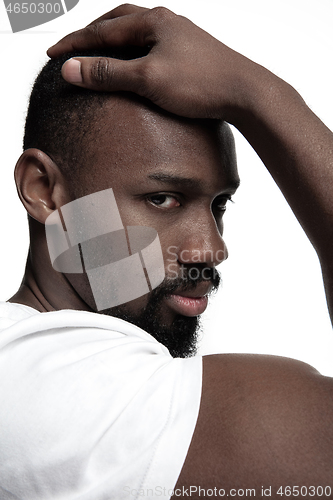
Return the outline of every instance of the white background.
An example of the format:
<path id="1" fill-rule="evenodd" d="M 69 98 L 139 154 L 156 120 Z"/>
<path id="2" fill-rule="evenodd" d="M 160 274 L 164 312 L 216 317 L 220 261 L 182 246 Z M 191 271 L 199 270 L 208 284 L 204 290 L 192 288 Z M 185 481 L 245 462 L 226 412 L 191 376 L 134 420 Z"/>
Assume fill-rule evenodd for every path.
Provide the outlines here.
<path id="1" fill-rule="evenodd" d="M 282 355 L 296 358 L 312 364 L 324 374 L 333 376 L 333 336 L 326 306 L 320 270 L 316 255 L 284 199 L 255 153 L 242 137 L 236 133 L 238 159 L 242 185 L 225 218 L 226 223 L 225 236 L 230 255 L 228 261 L 221 266 L 224 282 L 223 288 L 214 299 L 204 317 L 205 336 L 202 342 L 201 352 L 252 352 Z M 164 0 L 164 5 L 177 13 L 184 15 L 228 45 L 270 69 L 295 87 L 318 116 L 332 129 L 333 125 L 332 91 L 333 87 L 332 55 L 333 51 L 332 23 L 333 15 L 333 0 L 208 0 L 202 1 Z M 44 25 L 12 35 L 3 2 L 0 3 L 1 131 L 0 211 L 1 215 L 0 256 L 0 300 L 6 300 L 16 291 L 22 278 L 28 246 L 26 215 L 17 197 L 13 179 L 13 170 L 21 149 L 25 112 L 30 89 L 36 73 L 47 59 L 45 50 L 62 36 L 87 24 L 95 18 L 116 6 L 118 2 L 81 0 L 79 4 L 67 14 Z M 140 4 L 149 7 L 157 6 L 154 1 L 147 0 Z"/>

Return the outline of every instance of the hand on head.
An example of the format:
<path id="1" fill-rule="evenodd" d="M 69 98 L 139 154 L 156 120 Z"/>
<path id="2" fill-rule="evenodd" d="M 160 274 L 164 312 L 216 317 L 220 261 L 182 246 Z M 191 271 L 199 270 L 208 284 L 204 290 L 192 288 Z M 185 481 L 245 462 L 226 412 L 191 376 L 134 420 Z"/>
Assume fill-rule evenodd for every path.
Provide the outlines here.
<path id="1" fill-rule="evenodd" d="M 94 21 L 85 28 L 68 35 L 48 50 L 48 56 L 55 58 L 66 52 L 131 45 L 151 48 L 147 56 L 129 61 L 122 61 L 105 57 L 77 57 L 66 62 L 62 69 L 63 76 L 68 82 L 98 91 L 131 91 L 149 99 L 166 110 L 180 115 L 195 118 L 225 118 L 232 122 L 233 111 L 245 105 L 243 90 L 245 75 L 249 76 L 254 63 L 227 47 L 184 17 L 179 16 L 164 8 L 149 9 L 127 4 L 118 7 Z"/>

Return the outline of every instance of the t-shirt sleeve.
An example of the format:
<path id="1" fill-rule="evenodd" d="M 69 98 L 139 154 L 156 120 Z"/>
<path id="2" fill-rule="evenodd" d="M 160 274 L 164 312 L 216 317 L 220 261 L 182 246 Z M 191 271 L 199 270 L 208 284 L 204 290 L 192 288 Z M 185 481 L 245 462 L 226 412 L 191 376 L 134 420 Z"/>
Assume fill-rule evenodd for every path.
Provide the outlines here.
<path id="1" fill-rule="evenodd" d="M 196 423 L 201 398 L 202 358 L 173 359 L 164 347 L 149 336 L 99 328 L 69 326 L 36 331 L 20 336 L 12 334 L 11 340 L 0 351 L 0 375 L 2 382 L 0 392 L 1 407 L 0 412 L 1 426 L 0 435 L 1 457 L 0 464 L 0 497 L 5 500 L 13 498 L 37 500 L 58 499 L 98 500 L 147 498 L 169 498 L 183 465 Z"/>

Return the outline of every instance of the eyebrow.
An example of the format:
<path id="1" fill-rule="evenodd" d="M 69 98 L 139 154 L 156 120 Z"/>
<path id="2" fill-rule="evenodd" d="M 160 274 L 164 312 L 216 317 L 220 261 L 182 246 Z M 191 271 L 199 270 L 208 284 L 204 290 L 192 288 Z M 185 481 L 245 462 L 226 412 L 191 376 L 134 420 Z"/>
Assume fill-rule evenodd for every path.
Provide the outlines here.
<path id="1" fill-rule="evenodd" d="M 166 173 L 154 173 L 148 175 L 148 178 L 159 182 L 170 183 L 177 185 L 181 187 L 194 190 L 198 190 L 202 185 L 202 181 L 196 179 L 174 175 Z M 231 178 L 228 183 L 228 187 L 235 190 L 239 187 L 240 183 L 240 178 Z"/>
<path id="2" fill-rule="evenodd" d="M 148 175 L 148 178 L 159 182 L 173 184 L 178 185 L 181 187 L 191 189 L 197 189 L 202 186 L 202 182 L 196 179 L 179 176 L 165 173 L 155 173 Z"/>

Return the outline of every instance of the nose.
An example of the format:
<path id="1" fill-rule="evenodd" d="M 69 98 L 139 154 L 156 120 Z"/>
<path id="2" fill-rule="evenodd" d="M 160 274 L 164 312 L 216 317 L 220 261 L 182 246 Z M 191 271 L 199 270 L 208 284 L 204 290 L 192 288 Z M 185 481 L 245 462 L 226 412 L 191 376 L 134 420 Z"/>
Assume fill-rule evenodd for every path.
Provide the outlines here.
<path id="1" fill-rule="evenodd" d="M 183 233 L 183 237 L 181 240 L 181 244 L 178 250 L 178 261 L 182 264 L 199 265 L 203 264 L 213 268 L 228 258 L 228 253 L 226 245 L 218 228 L 214 219 L 211 216 L 202 220 L 197 220 L 191 227 L 190 223 L 187 231 Z"/>

